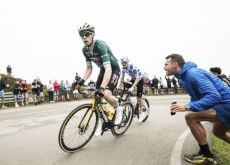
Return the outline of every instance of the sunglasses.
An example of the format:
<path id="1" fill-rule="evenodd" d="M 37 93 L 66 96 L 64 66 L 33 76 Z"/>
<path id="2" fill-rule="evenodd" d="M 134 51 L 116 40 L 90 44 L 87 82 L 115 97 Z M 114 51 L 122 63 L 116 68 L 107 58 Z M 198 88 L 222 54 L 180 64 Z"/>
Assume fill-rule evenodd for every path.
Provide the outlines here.
<path id="1" fill-rule="evenodd" d="M 80 35 L 83 39 L 84 35 L 85 37 L 89 37 L 92 33 L 88 31 L 82 31 L 81 33 L 80 31 Z"/>

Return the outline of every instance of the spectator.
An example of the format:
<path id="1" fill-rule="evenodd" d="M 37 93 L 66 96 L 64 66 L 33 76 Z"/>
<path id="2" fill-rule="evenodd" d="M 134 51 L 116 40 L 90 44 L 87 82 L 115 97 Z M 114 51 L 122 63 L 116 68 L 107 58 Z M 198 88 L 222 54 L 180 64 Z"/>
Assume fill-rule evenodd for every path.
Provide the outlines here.
<path id="1" fill-rule="evenodd" d="M 220 78 L 223 83 L 227 86 L 230 87 L 230 82 L 226 75 L 225 74 L 221 74 L 222 72 L 221 68 L 219 67 L 212 67 L 214 68 L 210 68 L 210 72 L 211 72 L 219 78 Z"/>
<path id="2" fill-rule="evenodd" d="M 144 94 L 145 94 L 149 95 L 150 91 L 149 93 L 150 85 L 150 80 L 147 73 L 145 71 L 144 76 Z"/>
<path id="3" fill-rule="evenodd" d="M 89 81 L 88 85 L 90 88 L 95 88 L 96 87 L 96 83 L 92 80 L 90 80 L 90 83 Z M 89 96 L 88 97 L 88 98 L 92 98 L 93 97 L 93 93 L 95 92 L 90 92 Z"/>
<path id="4" fill-rule="evenodd" d="M 54 101 L 58 101 L 59 99 L 58 100 L 59 94 L 59 90 L 60 86 L 58 82 L 56 81 L 58 80 L 54 80 L 53 86 L 54 88 Z"/>
<path id="5" fill-rule="evenodd" d="M 164 94 L 164 87 L 162 77 L 159 77 L 159 85 L 160 87 L 159 94 Z"/>
<path id="6" fill-rule="evenodd" d="M 23 107 L 25 105 L 28 104 L 28 91 L 27 93 L 28 89 L 28 84 L 27 86 L 26 81 L 23 80 L 21 83 L 20 87 L 20 91 L 22 99 L 22 102 L 21 103 Z"/>
<path id="7" fill-rule="evenodd" d="M 11 76 L 12 72 L 12 69 L 10 65 L 9 64 L 6 68 L 7 72 L 7 75 L 10 76 Z"/>
<path id="8" fill-rule="evenodd" d="M 6 106 L 4 106 L 4 89 L 9 86 L 6 82 L 6 80 L 3 80 L 1 74 L 0 77 L 0 95 L 2 106 L 0 107 L 3 108 L 1 109 L 6 108 Z"/>
<path id="9" fill-rule="evenodd" d="M 54 87 L 52 83 L 52 80 L 49 80 L 49 82 L 47 86 L 47 90 L 49 101 L 50 103 L 54 102 Z"/>
<path id="10" fill-rule="evenodd" d="M 152 80 L 151 85 L 153 92 L 154 95 L 158 95 L 158 85 L 159 81 L 156 76 L 156 74 Z"/>
<path id="11" fill-rule="evenodd" d="M 224 86 L 218 78 L 212 74 L 202 69 L 198 68 L 196 64 L 192 62 L 185 62 L 184 58 L 180 55 L 176 54 L 172 54 L 168 56 L 167 55 L 164 68 L 166 72 L 167 76 L 176 75 L 181 81 L 182 87 L 187 91 L 191 98 L 189 103 L 185 105 L 178 103 L 171 105 L 171 112 L 187 112 L 185 118 L 186 122 L 197 142 L 200 148 L 199 152 L 195 154 L 189 155 L 184 155 L 185 160 L 191 163 L 198 164 L 215 164 L 215 158 L 212 152 L 210 151 L 204 126 L 202 124 L 203 121 L 213 122 L 213 126 L 212 130 L 214 135 L 230 144 L 230 134 L 228 131 L 230 128 L 230 88 Z"/>
<path id="12" fill-rule="evenodd" d="M 178 88 L 177 84 L 177 80 L 176 79 L 174 75 L 171 81 L 173 85 L 174 93 L 177 94 L 178 93 L 177 88 Z"/>
<path id="13" fill-rule="evenodd" d="M 165 77 L 167 85 L 167 92 L 166 90 L 167 94 L 171 94 L 171 81 L 170 77 L 165 75 Z"/>
<path id="14" fill-rule="evenodd" d="M 96 84 L 93 80 L 90 80 L 90 82 L 88 84 L 89 87 L 94 88 L 95 88 Z"/>
<path id="15" fill-rule="evenodd" d="M 35 105 L 36 105 L 40 103 L 40 87 L 38 83 L 37 79 L 33 79 L 35 80 L 32 82 L 31 89 L 32 87 L 33 101 Z"/>
<path id="16" fill-rule="evenodd" d="M 39 105 L 42 101 L 43 103 L 43 85 L 40 79 L 36 79 L 39 80 L 37 82 L 39 89 Z"/>
<path id="17" fill-rule="evenodd" d="M 66 90 L 65 85 L 63 80 L 61 80 L 59 91 L 59 95 L 61 96 L 61 100 L 64 101 L 65 99 Z"/>
<path id="18" fill-rule="evenodd" d="M 19 107 L 18 103 L 17 103 L 20 98 L 20 84 L 18 80 L 17 80 L 14 85 L 13 88 L 13 94 L 15 103 L 15 107 Z"/>
<path id="19" fill-rule="evenodd" d="M 68 80 L 66 80 L 65 86 L 66 92 L 66 96 L 67 100 L 70 100 L 71 86 Z"/>
<path id="20" fill-rule="evenodd" d="M 74 89 L 76 82 L 76 80 L 74 80 L 72 84 L 72 88 L 70 89 L 72 89 L 73 97 L 74 99 L 78 99 L 78 91 L 75 87 Z"/>
<path id="21" fill-rule="evenodd" d="M 79 73 L 76 73 L 75 78 L 76 82 L 78 82 L 82 79 L 81 78 L 78 74 Z"/>

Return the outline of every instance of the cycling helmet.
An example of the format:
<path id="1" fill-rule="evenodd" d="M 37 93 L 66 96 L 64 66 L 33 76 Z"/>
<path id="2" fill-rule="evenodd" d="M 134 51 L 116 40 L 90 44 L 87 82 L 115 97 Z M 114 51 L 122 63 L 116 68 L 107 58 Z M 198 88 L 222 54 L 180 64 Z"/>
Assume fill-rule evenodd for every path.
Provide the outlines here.
<path id="1" fill-rule="evenodd" d="M 128 63 L 129 61 L 128 57 L 125 57 L 121 58 L 121 63 Z"/>
<path id="2" fill-rule="evenodd" d="M 95 31 L 95 27 L 87 23 L 86 22 L 83 26 L 79 27 L 78 31 L 79 33 L 79 34 L 83 31 L 89 31 L 94 33 Z"/>

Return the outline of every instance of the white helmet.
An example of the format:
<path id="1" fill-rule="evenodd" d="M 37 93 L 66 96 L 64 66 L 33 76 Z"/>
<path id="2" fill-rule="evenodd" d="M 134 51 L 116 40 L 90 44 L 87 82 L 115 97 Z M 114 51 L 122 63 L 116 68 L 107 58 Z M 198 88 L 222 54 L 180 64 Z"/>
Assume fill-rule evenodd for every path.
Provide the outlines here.
<path id="1" fill-rule="evenodd" d="M 121 58 L 121 63 L 128 63 L 129 61 L 128 57 L 125 57 Z"/>
<path id="2" fill-rule="evenodd" d="M 79 34 L 83 31 L 89 31 L 94 33 L 95 31 L 95 27 L 87 23 L 86 22 L 83 26 L 79 27 L 78 31 L 79 33 Z"/>

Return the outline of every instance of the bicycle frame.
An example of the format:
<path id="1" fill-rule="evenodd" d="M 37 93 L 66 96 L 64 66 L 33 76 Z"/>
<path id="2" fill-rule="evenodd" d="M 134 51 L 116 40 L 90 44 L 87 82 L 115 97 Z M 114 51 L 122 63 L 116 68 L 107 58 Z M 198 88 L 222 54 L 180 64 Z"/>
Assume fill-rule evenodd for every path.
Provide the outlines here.
<path id="1" fill-rule="evenodd" d="M 120 95 L 120 98 L 118 98 L 119 106 L 122 102 L 126 101 L 130 101 L 133 105 L 134 109 L 136 109 L 137 105 L 139 105 L 138 99 L 136 103 L 131 100 L 131 93 L 126 91 L 128 90 L 125 88 L 125 84 L 128 82 L 123 82 L 124 86 Z M 127 94 L 125 98 L 122 98 L 126 95 L 124 94 Z"/>
<path id="2" fill-rule="evenodd" d="M 92 106 L 92 110 L 87 120 L 86 121 L 86 122 L 83 126 L 83 131 L 85 131 L 88 126 L 90 120 L 92 116 L 94 111 L 95 111 L 95 105 L 96 101 L 94 97 L 92 100 L 92 104 L 91 102 Z M 89 111 L 86 111 L 80 122 L 78 126 L 79 129 L 81 125 L 88 112 Z"/>
<path id="3" fill-rule="evenodd" d="M 128 101 L 132 103 L 134 108 L 134 115 L 138 115 L 139 117 L 139 108 L 140 106 L 139 101 L 137 98 L 136 102 L 131 100 L 131 93 L 126 91 L 129 89 L 125 87 L 127 83 L 129 86 L 130 84 L 130 82 L 123 82 L 123 84 L 124 86 L 120 95 L 120 99 L 119 97 L 118 100 L 119 104 L 120 104 L 125 101 Z M 122 98 L 126 95 L 124 94 L 127 94 L 125 98 Z M 141 98 L 144 99 L 146 98 Z"/>
<path id="4" fill-rule="evenodd" d="M 113 125 L 106 115 L 104 110 L 103 109 L 102 104 L 107 104 L 105 103 L 104 103 L 100 100 L 102 99 L 98 97 L 94 97 L 91 102 L 92 106 L 92 112 L 91 110 L 90 114 L 85 123 L 83 126 L 83 131 L 87 128 L 90 120 L 95 110 L 98 111 L 95 113 L 100 113 L 100 114 L 102 117 L 104 121 L 107 128 L 111 128 Z M 81 125 L 88 112 L 89 111 L 86 111 L 80 122 L 78 126 L 79 129 Z"/>
<path id="5" fill-rule="evenodd" d="M 119 125 L 115 125 L 113 122 L 115 118 L 115 115 L 111 116 L 111 113 L 105 109 L 104 104 L 108 104 L 99 97 L 92 98 L 91 103 L 86 103 L 79 106 L 72 110 L 63 122 L 59 131 L 58 139 L 60 147 L 63 151 L 71 153 L 77 151 L 88 143 L 93 136 L 95 132 L 98 125 L 99 120 L 104 120 L 102 127 L 102 131 L 101 135 L 108 130 L 111 130 L 111 133 L 116 137 L 123 135 L 127 131 L 130 126 L 132 122 L 133 116 L 133 107 L 132 103 L 128 102 L 120 103 L 124 108 L 122 116 L 122 121 Z M 91 89 L 86 89 L 84 94 L 88 93 L 85 93 Z M 103 119 L 99 119 L 100 116 Z M 75 125 L 73 128 L 73 124 Z M 110 108 L 107 109 L 110 110 Z"/>

